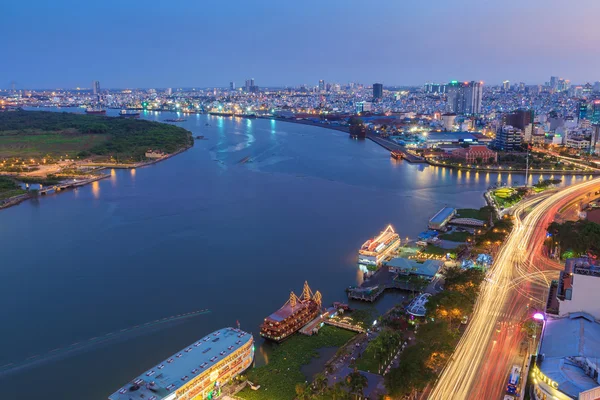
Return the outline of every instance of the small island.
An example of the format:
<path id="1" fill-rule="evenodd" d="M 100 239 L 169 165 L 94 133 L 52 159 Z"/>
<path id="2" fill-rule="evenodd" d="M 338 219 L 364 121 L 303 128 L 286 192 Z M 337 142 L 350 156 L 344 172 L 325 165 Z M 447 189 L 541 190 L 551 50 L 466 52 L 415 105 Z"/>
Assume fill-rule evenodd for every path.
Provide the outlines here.
<path id="1" fill-rule="evenodd" d="M 193 146 L 193 138 L 191 132 L 176 126 L 152 121 L 82 114 L 16 110 L 0 112 L 0 177 L 2 181 L 0 188 L 0 208 L 16 204 L 25 199 L 40 194 L 44 194 L 50 189 L 58 191 L 67 187 L 79 186 L 106 177 L 102 170 L 106 168 L 135 168 L 151 164 L 166 159 Z"/>

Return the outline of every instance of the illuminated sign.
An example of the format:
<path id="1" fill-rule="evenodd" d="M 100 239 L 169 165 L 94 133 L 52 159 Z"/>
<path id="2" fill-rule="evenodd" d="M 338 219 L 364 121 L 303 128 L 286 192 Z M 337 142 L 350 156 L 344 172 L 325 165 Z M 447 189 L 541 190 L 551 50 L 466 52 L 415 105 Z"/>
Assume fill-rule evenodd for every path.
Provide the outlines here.
<path id="1" fill-rule="evenodd" d="M 218 379 L 219 375 L 219 374 L 218 370 L 212 371 L 209 377 L 210 381 L 216 381 Z"/>
<path id="2" fill-rule="evenodd" d="M 558 389 L 559 386 L 558 383 L 552 380 L 543 374 L 539 369 L 537 365 L 534 365 L 533 370 L 533 376 L 555 389 Z"/>

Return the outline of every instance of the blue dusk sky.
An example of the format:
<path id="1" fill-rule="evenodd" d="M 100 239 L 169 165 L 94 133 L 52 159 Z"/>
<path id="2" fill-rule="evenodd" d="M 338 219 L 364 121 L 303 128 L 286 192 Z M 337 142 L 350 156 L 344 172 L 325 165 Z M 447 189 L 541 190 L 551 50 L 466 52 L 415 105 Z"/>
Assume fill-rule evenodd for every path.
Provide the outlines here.
<path id="1" fill-rule="evenodd" d="M 600 80 L 600 22 L 600 0 L 561 1 L 557 0 L 440 0 L 420 1 L 398 0 L 327 0 L 275 1 L 267 0 L 193 1 L 113 0 L 91 1 L 46 0 L 12 1 L 0 1 L 0 88 L 7 88 L 13 80 L 18 88 L 59 88 L 90 87 L 92 80 L 99 80 L 103 88 L 147 87 L 225 87 L 233 80 L 240 87 L 246 78 L 254 78 L 258 86 L 316 85 L 321 78 L 329 82 L 381 82 L 385 85 L 420 85 L 427 81 L 479 80 L 493 85 L 507 79 L 512 82 L 543 83 L 553 74 L 578 83 Z"/>

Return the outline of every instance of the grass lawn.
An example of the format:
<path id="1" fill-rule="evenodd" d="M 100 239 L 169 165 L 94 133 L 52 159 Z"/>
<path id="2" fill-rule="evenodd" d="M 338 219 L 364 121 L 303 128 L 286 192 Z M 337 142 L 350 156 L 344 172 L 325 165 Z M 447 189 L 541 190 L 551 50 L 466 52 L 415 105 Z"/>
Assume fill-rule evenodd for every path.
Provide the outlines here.
<path id="1" fill-rule="evenodd" d="M 421 253 L 434 255 L 439 256 L 444 256 L 448 253 L 456 253 L 456 249 L 446 249 L 436 246 L 437 245 L 428 244 L 426 247 L 421 250 Z"/>
<path id="2" fill-rule="evenodd" d="M 490 211 L 488 207 L 484 207 L 480 209 L 457 209 L 458 217 L 463 218 L 470 218 L 477 219 L 483 221 L 488 221 L 489 219 Z"/>
<path id="3" fill-rule="evenodd" d="M 452 241 L 457 242 L 466 242 L 469 237 L 473 236 L 468 232 L 458 232 L 453 232 L 440 235 L 439 236 L 440 239 Z"/>
<path id="4" fill-rule="evenodd" d="M 26 191 L 20 188 L 20 186 L 15 183 L 11 178 L 0 176 L 0 200 L 6 199 L 15 196 L 26 193 Z"/>
<path id="5" fill-rule="evenodd" d="M 510 188 L 501 188 L 493 191 L 492 195 L 499 206 L 506 208 L 511 207 L 520 201 L 523 197 L 520 192 L 514 189 Z"/>
<path id="6" fill-rule="evenodd" d="M 326 347 L 340 347 L 353 337 L 356 333 L 325 325 L 316 336 L 306 336 L 297 334 L 275 348 L 268 361 L 267 365 L 252 369 L 247 374 L 250 381 L 262 387 L 256 391 L 247 388 L 236 395 L 243 399 L 252 400 L 268 399 L 273 400 L 291 400 L 296 397 L 295 384 L 305 382 L 306 378 L 300 370 L 301 366 L 310 363 L 312 358 L 318 356 L 317 350 Z"/>
<path id="7" fill-rule="evenodd" d="M 66 135 L 59 133 L 51 133 L 24 135 L 13 135 L 0 133 L 0 158 L 8 158 L 17 157 L 21 158 L 38 157 L 47 155 L 54 156 L 63 156 L 68 155 L 74 158 L 81 151 L 90 149 L 97 145 L 104 143 L 109 139 L 109 135 L 99 134 L 90 135 L 78 134 L 70 134 Z"/>
<path id="8" fill-rule="evenodd" d="M 371 342 L 362 354 L 360 358 L 356 362 L 356 368 L 362 371 L 369 372 L 377 374 L 379 367 L 379 362 Z"/>

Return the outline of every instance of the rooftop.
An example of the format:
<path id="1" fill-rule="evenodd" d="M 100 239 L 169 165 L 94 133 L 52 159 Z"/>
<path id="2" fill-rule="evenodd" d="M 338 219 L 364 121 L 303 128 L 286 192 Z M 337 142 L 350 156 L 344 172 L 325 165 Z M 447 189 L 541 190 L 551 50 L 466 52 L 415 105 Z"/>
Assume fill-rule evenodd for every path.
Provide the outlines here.
<path id="1" fill-rule="evenodd" d="M 558 390 L 572 397 L 577 398 L 580 392 L 597 387 L 598 383 L 592 378 L 586 374 L 580 363 L 595 364 L 598 369 L 597 360 L 600 355 L 600 324 L 589 314 L 580 312 L 571 314 L 565 317 L 556 319 L 549 318 L 546 322 L 539 353 L 543 357 L 543 361 L 537 363 L 541 372 L 549 378 L 558 384 Z"/>
<path id="2" fill-rule="evenodd" d="M 243 331 L 232 328 L 223 328 L 208 335 L 175 354 L 132 380 L 110 396 L 108 400 L 159 400 L 171 394 L 199 374 L 252 340 L 252 335 Z M 130 390 L 138 386 L 138 390 Z"/>
<path id="3" fill-rule="evenodd" d="M 433 142 L 442 141 L 449 141 L 447 140 L 454 141 L 477 141 L 477 137 L 472 134 L 473 133 L 467 132 L 430 132 L 427 136 L 427 141 Z"/>
<path id="4" fill-rule="evenodd" d="M 300 309 L 308 307 L 309 303 L 313 300 L 309 300 L 307 301 L 298 301 L 293 308 L 289 302 L 266 318 L 277 322 L 281 322 Z"/>
<path id="5" fill-rule="evenodd" d="M 423 261 L 419 261 L 405 258 L 401 257 L 394 258 L 386 263 L 387 266 L 403 270 L 407 272 L 412 274 L 425 276 L 433 278 L 442 266 L 443 262 L 439 260 L 430 259 Z"/>
<path id="6" fill-rule="evenodd" d="M 441 224 L 453 215 L 455 211 L 455 209 L 450 207 L 444 207 L 439 211 L 431 218 L 429 222 L 432 223 L 437 224 Z"/>

